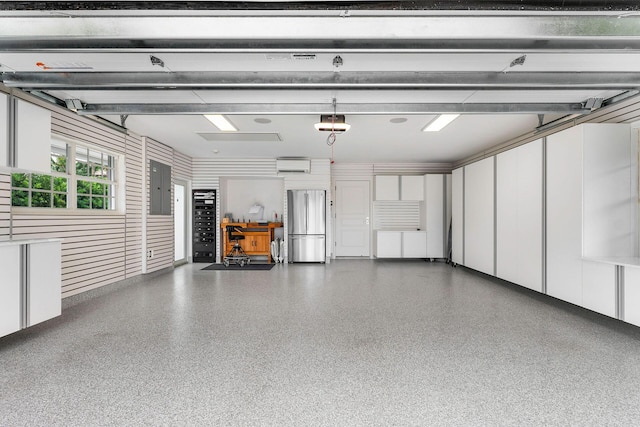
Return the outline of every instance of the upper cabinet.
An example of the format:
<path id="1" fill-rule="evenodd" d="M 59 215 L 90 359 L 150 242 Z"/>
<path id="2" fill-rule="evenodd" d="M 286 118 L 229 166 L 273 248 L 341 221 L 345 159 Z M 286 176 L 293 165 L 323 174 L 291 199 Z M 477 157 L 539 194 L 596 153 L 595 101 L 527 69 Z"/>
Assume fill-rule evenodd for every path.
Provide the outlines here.
<path id="1" fill-rule="evenodd" d="M 9 122 L 8 111 L 8 96 L 0 92 L 0 167 L 9 166 L 8 159 L 8 133 L 7 131 Z"/>
<path id="2" fill-rule="evenodd" d="M 424 200 L 424 178 L 421 174 L 420 176 L 400 176 L 401 190 L 400 194 L 401 200 L 416 201 L 420 201 Z"/>
<path id="3" fill-rule="evenodd" d="M 387 175 L 375 175 L 375 201 L 420 201 L 424 200 L 424 181 L 423 176 L 409 176 Z"/>
<path id="4" fill-rule="evenodd" d="M 51 147 L 51 115 L 50 111 L 46 109 L 19 99 L 14 103 L 15 111 L 15 137 L 13 147 L 13 155 L 14 159 L 8 159 L 7 163 L 12 165 L 16 168 L 35 172 L 50 173 L 51 169 L 50 163 Z M 7 142 L 11 146 L 11 140 Z"/>
<path id="5" fill-rule="evenodd" d="M 399 185 L 400 177 L 396 175 L 393 176 L 389 175 L 375 175 L 375 201 L 395 201 L 400 200 L 400 187 Z"/>

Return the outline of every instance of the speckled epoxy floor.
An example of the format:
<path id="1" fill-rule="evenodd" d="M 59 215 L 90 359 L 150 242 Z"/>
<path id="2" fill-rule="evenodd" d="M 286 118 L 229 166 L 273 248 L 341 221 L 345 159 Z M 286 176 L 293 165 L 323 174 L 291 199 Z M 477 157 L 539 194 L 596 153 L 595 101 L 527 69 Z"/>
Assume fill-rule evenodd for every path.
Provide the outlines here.
<path id="1" fill-rule="evenodd" d="M 204 265 L 186 265 L 164 275 L 106 293 L 65 309 L 60 318 L 0 339 L 0 426 L 181 425 L 367 426 L 384 425 L 532 425 L 640 425 L 640 329 L 511 285 L 490 281 L 470 271 L 439 263 L 356 260 L 339 260 L 327 265 L 277 265 L 273 270 L 243 272 L 199 271 Z"/>

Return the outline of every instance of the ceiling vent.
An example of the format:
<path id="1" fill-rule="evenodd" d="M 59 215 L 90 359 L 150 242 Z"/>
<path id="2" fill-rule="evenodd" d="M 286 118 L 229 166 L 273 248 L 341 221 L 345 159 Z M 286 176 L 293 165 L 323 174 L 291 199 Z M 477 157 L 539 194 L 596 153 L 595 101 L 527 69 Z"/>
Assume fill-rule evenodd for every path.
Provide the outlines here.
<path id="1" fill-rule="evenodd" d="M 310 173 L 310 165 L 311 163 L 309 159 L 276 159 L 276 168 L 278 173 Z"/>

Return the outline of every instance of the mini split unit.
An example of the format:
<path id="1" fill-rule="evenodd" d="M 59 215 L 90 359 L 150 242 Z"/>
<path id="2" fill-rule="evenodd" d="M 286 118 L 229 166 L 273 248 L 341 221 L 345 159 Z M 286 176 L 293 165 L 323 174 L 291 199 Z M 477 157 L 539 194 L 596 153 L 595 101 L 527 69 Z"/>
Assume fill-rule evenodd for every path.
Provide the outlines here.
<path id="1" fill-rule="evenodd" d="M 311 161 L 308 159 L 276 159 L 276 168 L 278 173 L 310 173 Z"/>

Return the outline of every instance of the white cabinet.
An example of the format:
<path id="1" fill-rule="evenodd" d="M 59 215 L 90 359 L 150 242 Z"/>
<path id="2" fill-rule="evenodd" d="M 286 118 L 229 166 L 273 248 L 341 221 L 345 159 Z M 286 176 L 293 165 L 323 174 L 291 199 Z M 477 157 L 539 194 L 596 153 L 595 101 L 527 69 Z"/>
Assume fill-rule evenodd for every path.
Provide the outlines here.
<path id="1" fill-rule="evenodd" d="M 581 306 L 592 297 L 583 297 L 583 292 L 590 293 L 589 288 L 583 288 L 583 266 L 582 257 L 637 257 L 636 249 L 637 241 L 635 224 L 637 191 L 637 146 L 631 142 L 630 126 L 624 124 L 585 124 L 549 136 L 547 142 L 547 227 L 546 231 L 547 249 L 547 294 Z"/>
<path id="2" fill-rule="evenodd" d="M 640 267 L 625 267 L 624 272 L 624 288 L 623 293 L 624 297 L 623 314 L 623 319 L 624 321 L 640 327 Z"/>
<path id="3" fill-rule="evenodd" d="M 423 231 L 376 231 L 376 258 L 426 258 L 426 249 L 427 233 Z"/>
<path id="4" fill-rule="evenodd" d="M 61 315 L 61 247 L 60 242 L 42 242 L 44 243 L 30 244 L 28 248 L 28 269 L 29 273 L 28 294 L 28 322 L 27 327 Z"/>
<path id="5" fill-rule="evenodd" d="M 408 175 L 406 176 L 401 176 L 400 179 L 401 189 L 400 196 L 401 200 L 406 201 L 420 201 L 424 200 L 424 178 L 422 175 L 418 176 L 412 176 Z"/>
<path id="6" fill-rule="evenodd" d="M 25 327 L 31 326 L 57 316 L 61 314 L 61 244 L 58 239 L 39 241 L 14 241 L 0 242 L 0 271 L 2 271 L 2 280 L 0 280 L 0 336 L 7 335 Z M 29 274 L 23 275 L 23 270 Z"/>
<path id="7" fill-rule="evenodd" d="M 452 246 L 452 260 L 454 263 L 464 265 L 464 168 L 459 168 L 452 171 L 452 197 L 451 206 Z"/>
<path id="8" fill-rule="evenodd" d="M 582 306 L 590 310 L 612 317 L 616 317 L 616 266 L 612 264 L 597 262 L 583 261 L 582 270 L 583 281 L 582 292 Z"/>
<path id="9" fill-rule="evenodd" d="M 51 155 L 51 115 L 50 111 L 22 100 L 17 100 L 16 105 L 16 119 L 15 140 L 16 162 L 15 167 L 22 169 L 36 172 L 51 173 L 50 157 Z"/>
<path id="10" fill-rule="evenodd" d="M 395 201 L 400 200 L 400 186 L 399 182 L 400 178 L 399 176 L 385 175 L 375 175 L 375 201 Z"/>
<path id="11" fill-rule="evenodd" d="M 20 306 L 21 300 L 21 263 L 20 246 L 16 245 L 10 246 L 0 246 L 0 269 L 2 277 L 0 281 L 0 336 L 8 335 L 21 329 L 21 310 Z"/>
<path id="12" fill-rule="evenodd" d="M 8 161 L 8 133 L 7 131 L 9 123 L 8 110 L 8 96 L 5 94 L 0 92 L 0 167 L 9 166 Z"/>
<path id="13" fill-rule="evenodd" d="M 376 257 L 381 258 L 398 258 L 402 257 L 402 231 L 377 231 L 376 236 Z"/>
<path id="14" fill-rule="evenodd" d="M 499 154 L 496 158 L 496 276 L 503 279 L 537 291 L 542 293 L 543 279 L 542 274 L 543 240 L 543 147 L 542 140 L 537 140 Z"/>
<path id="15" fill-rule="evenodd" d="M 422 201 L 424 198 L 424 183 L 423 176 L 413 176 L 409 175 L 405 176 L 391 175 L 375 175 L 375 201 Z"/>
<path id="16" fill-rule="evenodd" d="M 427 258 L 427 233 L 423 231 L 402 231 L 402 258 Z"/>
<path id="17" fill-rule="evenodd" d="M 468 267 L 494 276 L 494 167 L 495 157 L 491 157 L 465 166 L 464 183 L 464 265 Z"/>
<path id="18" fill-rule="evenodd" d="M 448 238 L 448 226 L 450 219 L 451 204 L 450 185 L 446 185 L 451 175 L 437 174 L 429 174 L 424 176 L 424 185 L 425 189 L 424 196 L 424 228 L 427 233 L 427 258 L 443 258 L 447 257 L 446 249 Z"/>

